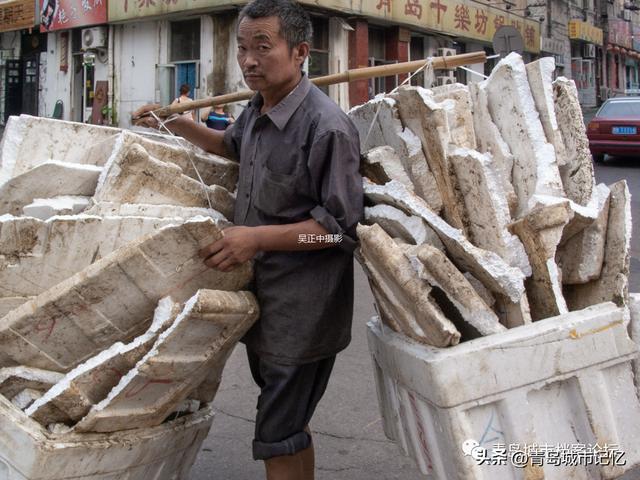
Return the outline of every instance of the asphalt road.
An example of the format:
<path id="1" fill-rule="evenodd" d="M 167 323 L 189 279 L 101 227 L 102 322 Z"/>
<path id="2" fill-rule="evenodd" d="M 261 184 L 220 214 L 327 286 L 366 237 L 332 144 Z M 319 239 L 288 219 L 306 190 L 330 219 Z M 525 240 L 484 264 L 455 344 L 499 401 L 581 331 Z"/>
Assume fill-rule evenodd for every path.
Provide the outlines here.
<path id="1" fill-rule="evenodd" d="M 633 222 L 633 231 L 631 244 L 630 281 L 630 292 L 640 292 L 640 151 L 636 157 L 615 157 L 607 156 L 604 162 L 599 164 L 595 164 L 595 174 L 597 183 L 604 183 L 608 185 L 617 181 L 625 179 L 627 183 L 632 196 L 631 201 L 631 211 Z M 584 112 L 585 126 L 595 114 L 596 110 L 591 109 Z"/>
<path id="2" fill-rule="evenodd" d="M 631 259 L 630 266 L 631 270 L 630 281 L 630 292 L 640 292 L 640 151 L 637 157 L 611 157 L 607 156 L 604 162 L 595 165 L 596 182 L 601 183 L 610 184 L 620 180 L 626 179 L 631 195 L 631 211 L 633 222 L 633 231 L 631 245 Z"/>
<path id="3" fill-rule="evenodd" d="M 311 425 L 316 448 L 317 480 L 412 480 L 425 479 L 419 473 L 412 460 L 403 456 L 398 448 L 384 436 L 377 402 L 371 362 L 366 341 L 366 322 L 374 313 L 373 300 L 363 273 L 358 266 L 356 277 L 356 300 L 352 343 L 338 358 L 332 378 Z M 244 480 L 264 478 L 262 462 L 254 462 L 251 457 L 251 445 L 257 388 L 253 385 L 245 358 L 244 347 L 239 345 L 228 362 L 220 390 L 214 402 L 216 417 L 211 431 L 203 446 L 192 471 L 191 480 Z M 625 178 L 633 195 L 632 216 L 640 219 L 640 155 L 634 159 L 608 159 L 604 164 L 595 166 L 597 181 L 608 184 Z M 640 242 L 636 239 L 632 244 L 631 275 L 630 283 L 631 291 L 640 291 Z M 634 226 L 634 238 L 639 239 L 640 220 Z M 636 480 L 640 475 L 634 472 L 631 476 L 626 476 L 624 480 Z"/>

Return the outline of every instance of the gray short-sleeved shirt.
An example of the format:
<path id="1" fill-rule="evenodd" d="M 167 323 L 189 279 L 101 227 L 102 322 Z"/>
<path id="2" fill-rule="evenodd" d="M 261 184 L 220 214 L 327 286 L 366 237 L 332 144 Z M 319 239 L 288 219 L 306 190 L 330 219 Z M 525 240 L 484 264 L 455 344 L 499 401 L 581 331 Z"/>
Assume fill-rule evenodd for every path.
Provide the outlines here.
<path id="1" fill-rule="evenodd" d="M 277 105 L 265 114 L 261 114 L 262 98 L 257 93 L 237 120 L 225 133 L 225 145 L 229 154 L 241 161 L 234 220 L 234 224 L 251 226 L 294 223 L 314 218 L 331 234 L 343 237 L 336 247 L 313 251 L 285 252 L 262 252 L 255 258 L 255 275 L 253 287 L 261 308 L 261 316 L 243 340 L 255 353 L 277 363 L 288 364 L 301 364 L 332 356 L 347 346 L 350 340 L 353 308 L 353 251 L 356 245 L 355 227 L 363 215 L 362 179 L 359 173 L 359 140 L 357 131 L 349 119 L 336 104 L 304 76 L 297 87 Z"/>

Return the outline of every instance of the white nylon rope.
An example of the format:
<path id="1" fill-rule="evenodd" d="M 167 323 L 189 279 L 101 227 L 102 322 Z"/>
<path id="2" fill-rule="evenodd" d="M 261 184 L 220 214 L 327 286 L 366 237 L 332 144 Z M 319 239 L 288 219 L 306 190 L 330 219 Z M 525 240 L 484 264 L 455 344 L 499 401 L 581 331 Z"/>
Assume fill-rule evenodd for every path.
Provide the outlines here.
<path id="1" fill-rule="evenodd" d="M 183 139 L 177 136 L 166 127 L 166 124 L 178 118 L 178 114 L 175 114 L 168 117 L 163 122 L 152 110 L 150 113 L 154 119 L 158 122 L 159 127 L 165 130 L 175 139 L 177 144 L 186 151 L 188 158 L 196 174 L 205 194 L 210 209 L 214 210 L 208 191 L 208 187 L 203 180 L 193 160 L 191 150 L 183 143 Z"/>

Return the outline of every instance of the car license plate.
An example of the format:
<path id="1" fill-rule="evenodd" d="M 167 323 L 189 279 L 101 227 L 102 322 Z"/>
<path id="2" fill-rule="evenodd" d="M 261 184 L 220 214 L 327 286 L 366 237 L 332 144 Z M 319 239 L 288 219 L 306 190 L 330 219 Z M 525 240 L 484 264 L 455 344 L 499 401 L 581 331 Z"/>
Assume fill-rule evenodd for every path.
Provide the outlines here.
<path id="1" fill-rule="evenodd" d="M 613 127 L 612 132 L 613 134 L 617 134 L 634 135 L 638 132 L 635 126 L 619 126 L 617 127 Z"/>

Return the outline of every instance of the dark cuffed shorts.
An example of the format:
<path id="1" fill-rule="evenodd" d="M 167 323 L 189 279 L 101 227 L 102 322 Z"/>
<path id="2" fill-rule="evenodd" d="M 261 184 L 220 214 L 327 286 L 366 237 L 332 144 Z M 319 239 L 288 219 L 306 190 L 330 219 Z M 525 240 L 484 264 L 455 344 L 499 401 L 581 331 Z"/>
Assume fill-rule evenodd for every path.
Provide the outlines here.
<path id="1" fill-rule="evenodd" d="M 335 361 L 335 356 L 306 364 L 293 366 L 277 364 L 263 359 L 247 348 L 249 364 L 253 378 L 261 390 L 258 400 L 255 431 L 255 438 L 253 442 L 253 459 L 264 460 L 285 455 L 292 455 L 309 447 L 311 442 L 311 436 L 303 430 L 309 423 L 317 405 L 324 393 Z"/>

